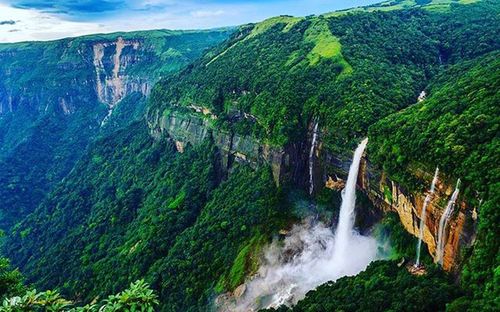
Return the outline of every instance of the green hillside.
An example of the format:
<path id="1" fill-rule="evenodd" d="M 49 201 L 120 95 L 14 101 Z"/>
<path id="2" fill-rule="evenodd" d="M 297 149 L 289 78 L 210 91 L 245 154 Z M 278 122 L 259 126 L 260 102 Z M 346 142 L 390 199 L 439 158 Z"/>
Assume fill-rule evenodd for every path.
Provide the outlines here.
<path id="1" fill-rule="evenodd" d="M 366 135 L 367 128 L 376 121 L 413 103 L 432 77 L 445 65 L 472 58 L 498 48 L 496 37 L 498 16 L 490 9 L 498 5 L 492 2 L 468 6 L 453 6 L 445 14 L 415 9 L 367 13 L 363 12 L 327 18 L 323 16 L 298 19 L 286 17 L 273 18 L 260 24 L 244 26 L 225 44 L 209 53 L 184 71 L 163 81 L 156 87 L 150 100 L 149 115 L 153 119 L 157 111 L 167 112 L 171 106 L 187 106 L 192 104 L 209 108 L 218 116 L 218 127 L 231 128 L 240 133 L 249 134 L 277 146 L 301 140 L 312 116 L 318 116 L 332 132 L 324 138 L 330 149 L 337 150 L 345 146 L 352 148 L 354 142 Z M 243 120 L 230 123 L 235 110 L 255 115 L 255 121 Z"/>
<path id="2" fill-rule="evenodd" d="M 93 138 L 124 126 L 143 115 L 145 96 L 137 85 L 153 85 L 159 78 L 177 71 L 201 55 L 204 50 L 222 41 L 232 30 L 227 29 L 211 31 L 155 31 L 96 35 L 46 42 L 34 42 L 7 44 L 0 44 L 0 199 L 0 228 L 6 229 L 34 210 L 54 185 L 67 175 Z M 95 56 L 95 47 L 100 44 L 104 45 L 101 76 L 112 76 L 114 44 L 119 38 L 133 41 L 135 46 L 125 46 L 121 52 L 122 69 L 117 74 L 129 78 L 130 84 L 124 86 L 124 96 L 106 125 L 101 127 L 107 113 L 109 103 L 102 103 L 97 91 Z"/>
<path id="3" fill-rule="evenodd" d="M 496 1 L 395 0 L 367 7 L 302 18 L 281 16 L 232 29 L 196 32 L 145 32 L 119 35 L 124 39 L 145 42 L 149 62 L 127 66 L 127 75 L 140 78 L 144 75 L 155 81 L 150 97 L 135 91 L 122 98 L 107 123 L 100 126 L 109 107 L 99 101 L 94 87 L 96 71 L 104 76 L 113 72 L 112 57 L 104 58 L 102 69 L 95 69 L 96 62 L 75 62 L 79 49 L 90 43 L 116 39 L 118 35 L 98 35 L 46 43 L 29 43 L 0 48 L 0 60 L 4 57 L 0 70 L 22 71 L 16 51 L 36 56 L 57 52 L 57 61 L 32 65 L 37 70 L 65 68 L 61 84 L 76 78 L 67 66 L 79 67 L 82 89 L 64 89 L 60 84 L 46 92 L 25 94 L 41 104 L 73 92 L 80 105 L 68 116 L 57 102 L 44 113 L 0 115 L 0 159 L 0 195 L 3 227 L 12 225 L 2 246 L 13 267 L 19 268 L 28 283 L 39 290 L 55 289 L 78 306 L 99 301 L 144 278 L 158 297 L 157 311 L 211 311 L 220 295 L 228 294 L 256 273 L 264 246 L 273 241 L 281 243 L 284 235 L 306 215 L 329 224 L 338 220 L 341 191 L 326 189 L 324 182 L 338 173 L 344 180 L 353 150 L 362 138 L 368 137 L 366 176 L 382 173 L 410 195 L 423 195 L 428 182 L 414 172 L 432 172 L 439 165 L 443 184 L 451 185 L 460 177 L 463 182 L 459 199 L 477 210 L 477 228 L 471 229 L 476 243 L 463 249 L 452 272 L 444 272 L 426 252 L 423 257 L 427 275 L 411 275 L 403 263 L 414 257 L 416 241 L 379 200 L 370 202 L 367 194 L 358 194 L 356 230 L 386 237 L 392 246 L 390 260 L 375 261 L 362 273 L 319 286 L 293 307 L 280 307 L 277 311 L 496 311 L 499 306 L 498 274 L 499 174 L 499 100 L 500 3 Z M 59 72 L 55 70 L 46 80 L 36 71 L 16 82 L 0 78 L 0 93 L 37 82 L 52 85 Z M 9 278 L 4 296 L 20 293 L 19 277 L 4 261 L 0 267 Z M 316 158 L 309 150 L 314 121 L 318 121 L 320 132 Z M 311 172 L 319 182 L 311 195 L 303 188 Z M 272 174 L 289 169 L 293 171 L 281 179 Z M 30 112 L 29 105 L 19 102 L 19 110 Z M 249 155 L 231 148 L 239 143 Z M 145 284 L 138 284 L 139 292 L 150 290 Z M 308 172 L 311 157 L 318 163 Z M 280 257 L 295 257 L 292 251 Z M 424 90 L 425 99 L 417 100 Z"/>

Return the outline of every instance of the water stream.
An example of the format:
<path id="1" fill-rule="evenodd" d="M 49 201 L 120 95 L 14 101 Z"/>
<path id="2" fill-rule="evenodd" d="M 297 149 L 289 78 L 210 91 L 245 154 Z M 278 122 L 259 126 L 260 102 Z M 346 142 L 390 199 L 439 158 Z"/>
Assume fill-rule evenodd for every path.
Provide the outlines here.
<path id="1" fill-rule="evenodd" d="M 456 187 L 447 205 L 447 206 L 440 219 L 439 226 L 438 234 L 437 251 L 438 263 L 443 264 L 444 250 L 445 243 L 446 239 L 445 236 L 446 232 L 446 228 L 451 217 L 452 216 L 454 207 L 459 194 L 460 179 L 457 179 Z"/>
<path id="2" fill-rule="evenodd" d="M 415 267 L 418 267 L 420 265 L 420 261 L 421 247 L 423 238 L 425 223 L 426 215 L 426 211 L 429 204 L 431 200 L 435 190 L 435 186 L 438 179 L 439 169 L 440 168 L 436 167 L 435 174 L 432 181 L 430 190 L 426 197 L 424 201 L 420 218 L 419 233 L 419 238 L 417 246 Z"/>

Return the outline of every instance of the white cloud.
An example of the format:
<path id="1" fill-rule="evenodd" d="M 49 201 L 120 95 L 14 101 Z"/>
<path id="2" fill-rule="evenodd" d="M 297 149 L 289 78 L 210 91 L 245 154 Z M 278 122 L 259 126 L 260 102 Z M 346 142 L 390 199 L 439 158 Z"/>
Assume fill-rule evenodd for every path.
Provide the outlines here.
<path id="1" fill-rule="evenodd" d="M 223 15 L 226 13 L 222 10 L 217 10 L 213 11 L 209 10 L 196 10 L 198 11 L 193 11 L 191 12 L 191 16 L 198 18 L 216 17 L 219 16 Z"/>
<path id="2" fill-rule="evenodd" d="M 15 20 L 16 24 L 0 25 L 0 42 L 12 42 L 34 40 L 49 40 L 95 33 L 104 33 L 118 31 L 125 31 L 159 29 L 201 29 L 239 25 L 251 22 L 257 22 L 266 18 L 282 14 L 297 15 L 301 16 L 328 12 L 336 9 L 377 2 L 380 0 L 307 0 L 287 1 L 283 0 L 269 1 L 230 1 L 170 0 L 149 0 L 125 1 L 126 5 L 111 13 L 107 12 L 90 16 L 76 15 L 60 14 L 43 12 L 39 10 L 14 8 L 6 4 L 6 0 L 0 0 L 0 20 Z"/>
<path id="3" fill-rule="evenodd" d="M 21 9 L 13 8 L 0 3 L 0 20 L 16 20 L 15 24 L 0 25 L 0 42 L 13 42 L 39 40 L 50 40 L 58 38 L 69 37 L 109 31 L 107 27 L 96 23 L 82 22 L 73 22 L 64 20 L 58 16 L 34 10 Z"/>

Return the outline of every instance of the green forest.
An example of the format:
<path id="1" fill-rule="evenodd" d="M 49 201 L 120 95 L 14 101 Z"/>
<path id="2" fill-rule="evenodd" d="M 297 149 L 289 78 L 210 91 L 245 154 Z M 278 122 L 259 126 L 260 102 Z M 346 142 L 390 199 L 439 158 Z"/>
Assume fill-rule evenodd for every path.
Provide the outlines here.
<path id="1" fill-rule="evenodd" d="M 365 7 L 305 17 L 278 16 L 259 23 L 208 31 L 153 31 L 87 36 L 43 43 L 0 44 L 0 73 L 12 70 L 13 76 L 0 77 L 0 97 L 12 90 L 33 99 L 29 104 L 19 101 L 17 111 L 0 115 L 0 231 L 5 232 L 0 243 L 0 311 L 215 311 L 222 296 L 237 293 L 240 286 L 263 273 L 259 270 L 274 243 L 281 248 L 294 225 L 304 222 L 304 215 L 333 229 L 340 216 L 341 188 L 327 188 L 329 180 L 346 182 L 353 150 L 364 137 L 369 138 L 362 169 L 368 179 L 358 178 L 355 230 L 386 243 L 390 252 L 374 261 L 357 275 L 345 276 L 318 286 L 292 305 L 277 306 L 260 311 L 500 311 L 500 254 L 499 250 L 500 152 L 500 3 L 494 0 L 474 1 L 398 0 Z M 461 179 L 459 202 L 478 215 L 464 217 L 471 244 L 462 235 L 455 266 L 446 272 L 422 246 L 424 274 L 414 274 L 406 267 L 416 255 L 417 238 L 407 232 L 399 216 L 380 202 L 386 197 L 392 201 L 393 192 L 383 188 L 383 199 L 373 200 L 378 187 L 369 184 L 380 175 L 400 186 L 412 201 L 425 196 L 429 181 L 425 174 L 439 167 L 442 184 L 449 186 Z M 91 50 L 91 44 L 119 37 L 146 45 L 142 61 L 127 68 L 127 75 L 151 80 L 151 95 L 133 91 L 122 99 L 104 124 L 109 107 L 99 101 L 94 87 L 82 81 L 96 81 L 92 60 L 81 63 L 75 47 Z M 61 110 L 60 98 L 69 95 L 77 105 L 70 115 Z M 19 59 L 35 59 L 32 73 L 21 68 Z M 255 159 L 234 147 L 249 141 Z M 316 150 L 312 144 L 315 121 L 319 126 Z M 24 85 L 32 86 L 31 93 L 22 94 Z M 169 127 L 178 127 L 177 136 L 171 135 Z M 279 259 L 295 256 L 292 252 Z"/>

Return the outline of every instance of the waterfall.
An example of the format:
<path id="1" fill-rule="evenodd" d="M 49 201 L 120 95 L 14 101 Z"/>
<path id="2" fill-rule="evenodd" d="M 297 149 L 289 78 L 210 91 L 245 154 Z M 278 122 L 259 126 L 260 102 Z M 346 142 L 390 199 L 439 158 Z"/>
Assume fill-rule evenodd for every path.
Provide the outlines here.
<path id="1" fill-rule="evenodd" d="M 442 266 L 443 262 L 445 239 L 444 237 L 446 228 L 448 224 L 450 218 L 453 213 L 453 209 L 455 205 L 459 193 L 460 179 L 458 179 L 457 182 L 456 187 L 447 205 L 447 206 L 440 219 L 438 233 L 437 252 L 438 261 Z"/>
<path id="2" fill-rule="evenodd" d="M 240 312 L 256 311 L 265 308 L 276 308 L 283 304 L 290 306 L 304 298 L 307 292 L 329 281 L 334 281 L 344 276 L 352 276 L 364 270 L 371 262 L 384 256 L 382 250 L 373 237 L 362 236 L 353 229 L 354 223 L 354 215 L 356 183 L 361 158 L 367 143 L 365 138 L 355 151 L 346 186 L 343 192 L 341 209 L 339 222 L 335 234 L 331 227 L 317 220 L 305 219 L 302 224 L 295 225 L 288 233 L 283 241 L 274 241 L 271 245 L 264 249 L 264 256 L 257 274 L 245 283 L 243 295 L 236 299 L 223 302 L 225 311 Z"/>
<path id="3" fill-rule="evenodd" d="M 316 119 L 314 125 L 312 138 L 310 150 L 309 155 L 309 194 L 312 195 L 314 188 L 313 174 L 314 164 L 314 152 L 317 144 L 318 132 L 318 122 Z"/>
<path id="4" fill-rule="evenodd" d="M 430 190 L 426 197 L 424 201 L 420 218 L 419 233 L 419 238 L 417 246 L 415 267 L 418 267 L 420 264 L 420 258 L 421 248 L 423 237 L 425 223 L 427 207 L 431 200 L 434 193 L 435 187 L 435 185 L 437 181 L 439 172 L 439 168 L 437 167 L 436 166 L 435 174 L 432 181 Z"/>
<path id="5" fill-rule="evenodd" d="M 342 193 L 342 203 L 340 209 L 339 219 L 336 231 L 335 232 L 335 242 L 334 246 L 335 256 L 337 261 L 342 261 L 346 255 L 348 247 L 352 238 L 355 218 L 356 185 L 360 163 L 364 151 L 368 141 L 366 137 L 359 145 L 355 151 L 352 163 L 350 167 L 347 181 Z"/>

